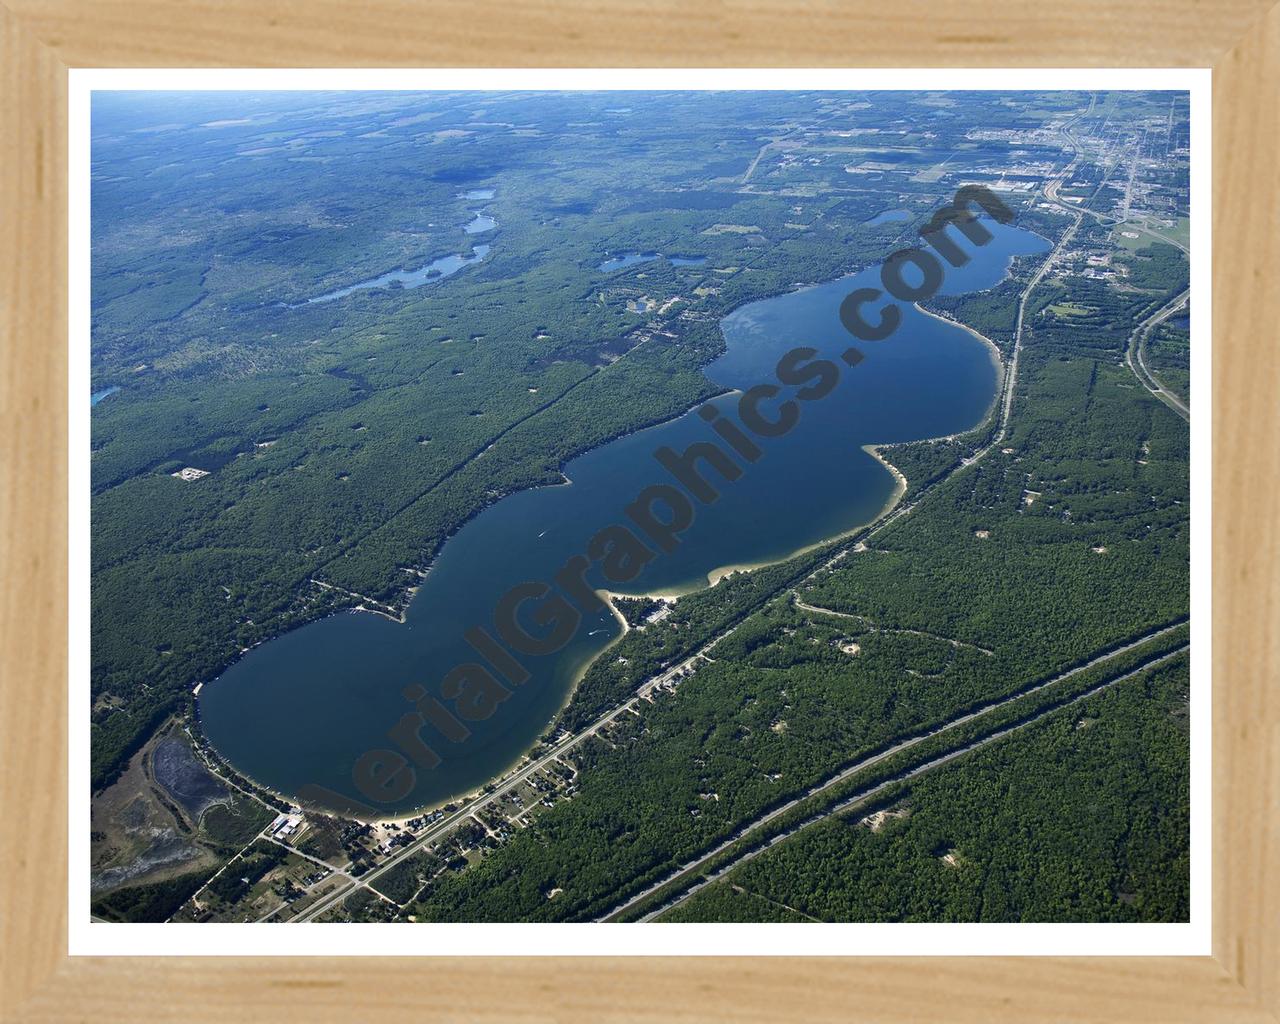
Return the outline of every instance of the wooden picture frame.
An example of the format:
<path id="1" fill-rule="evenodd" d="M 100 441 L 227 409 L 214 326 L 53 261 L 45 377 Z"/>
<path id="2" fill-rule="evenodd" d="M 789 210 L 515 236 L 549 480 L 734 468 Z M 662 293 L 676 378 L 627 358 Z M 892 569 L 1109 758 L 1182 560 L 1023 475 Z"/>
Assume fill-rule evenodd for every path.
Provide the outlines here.
<path id="1" fill-rule="evenodd" d="M 1280 151 L 1280 9 L 1267 0 L 1114 4 L 1091 0 L 1065 8 L 1028 2 L 904 3 L 679 5 L 663 0 L 640 7 L 560 1 L 546 7 L 445 2 L 261 4 L 235 0 L 203 7 L 174 0 L 87 3 L 83 0 L 6 0 L 0 11 L 4 131 L 0 474 L 0 657 L 6 691 L 0 705 L 0 853 L 0 1008 L 6 1021 L 244 1020 L 270 1016 L 311 1020 L 650 1020 L 1269 1021 L 1280 1021 L 1280 816 L 1280 699 L 1273 688 L 1280 661 L 1274 642 L 1280 537 L 1270 506 L 1280 474 L 1280 357 L 1273 342 L 1280 301 L 1269 272 L 1280 264 L 1277 163 Z M 67 69 L 106 66 L 482 66 L 1148 66 L 1213 68 L 1214 395 L 1213 956 L 1187 958 L 1062 958 L 688 959 L 74 958 L 67 955 Z"/>

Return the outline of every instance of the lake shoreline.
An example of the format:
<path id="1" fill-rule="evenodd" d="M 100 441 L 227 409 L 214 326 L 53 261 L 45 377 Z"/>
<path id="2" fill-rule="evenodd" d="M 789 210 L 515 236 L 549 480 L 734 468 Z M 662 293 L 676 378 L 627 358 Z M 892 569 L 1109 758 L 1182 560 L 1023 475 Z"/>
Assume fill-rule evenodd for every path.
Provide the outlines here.
<path id="1" fill-rule="evenodd" d="M 695 580 L 675 588 L 664 588 L 658 593 L 608 595 L 605 603 L 623 628 L 618 635 L 573 668 L 572 678 L 556 711 L 548 720 L 549 726 L 560 719 L 578 691 L 582 680 L 595 662 L 625 636 L 629 629 L 613 601 L 613 596 L 661 598 L 670 601 L 710 588 L 733 574 L 781 564 L 822 546 L 839 542 L 875 524 L 897 507 L 910 486 L 906 477 L 881 451 L 897 445 L 959 436 L 959 434 L 914 438 L 910 441 L 862 445 L 863 449 L 893 477 L 894 486 L 879 513 L 867 520 L 813 541 L 787 553 L 755 562 L 729 564 L 709 570 L 703 582 Z M 571 463 L 608 444 L 681 419 L 707 402 L 739 390 L 735 388 L 715 389 L 714 382 L 707 378 L 708 393 L 701 395 L 686 407 L 645 425 L 618 431 L 565 459 L 559 468 L 561 480 L 534 482 L 496 494 L 462 520 L 443 538 L 423 567 L 411 566 L 404 570 L 416 576 L 411 586 L 404 587 L 389 600 L 370 608 L 370 600 L 352 592 L 340 591 L 350 600 L 357 603 L 344 605 L 316 616 L 319 620 L 343 610 L 366 611 L 404 625 L 409 607 L 424 579 L 432 572 L 448 542 L 474 518 L 510 495 L 545 487 L 572 486 L 573 480 L 566 471 Z M 527 760 L 532 745 L 518 756 L 505 771 L 497 773 L 479 787 L 469 787 L 449 797 L 440 797 L 408 812 L 398 811 L 387 817 L 378 816 L 371 820 L 400 822 L 460 799 L 467 799 L 500 781 Z M 784 294 L 793 294 L 835 283 L 862 272 L 855 270 L 819 284 L 794 284 L 773 294 L 751 297 L 721 316 L 720 324 L 739 309 Z M 1003 363 L 999 350 L 992 341 L 968 325 L 925 309 L 920 309 L 927 316 L 950 326 L 958 327 L 985 345 L 998 375 Z M 999 400 L 998 392 L 976 426 L 959 433 L 968 434 L 988 421 Z M 1011 257 L 1000 276 L 1002 281 L 1008 276 L 1015 257 Z M 277 636 L 292 631 L 307 623 L 294 622 Z M 728 350 L 727 339 L 715 359 Z M 205 739 L 213 746 L 202 726 Z"/>
<path id="2" fill-rule="evenodd" d="M 417 575 L 419 582 L 397 590 L 393 598 L 382 604 L 387 608 L 400 610 L 399 618 L 371 609 L 348 604 L 301 620 L 256 642 L 253 647 L 266 643 L 298 628 L 346 611 L 361 611 L 383 615 L 391 621 L 404 623 L 408 605 L 416 591 L 432 569 L 445 545 L 472 520 L 506 497 L 541 487 L 553 487 L 573 484 L 565 470 L 571 462 L 590 454 L 610 443 L 678 420 L 707 402 L 739 390 L 735 388 L 722 388 L 704 395 L 682 410 L 649 423 L 605 437 L 570 455 L 557 468 L 562 480 L 535 483 L 500 492 L 476 508 L 444 535 L 424 563 L 406 567 L 406 571 Z M 871 268 L 861 267 L 842 272 L 826 281 L 816 282 L 797 282 L 785 287 L 764 290 L 760 295 L 744 300 L 721 315 L 719 323 L 750 304 L 821 287 L 852 276 Z M 915 308 L 929 316 L 965 330 L 980 340 L 992 350 L 997 374 L 1003 373 L 1003 357 L 996 343 L 966 324 L 915 303 Z M 1014 261 L 1017 257 L 1010 258 L 999 281 L 987 288 L 977 290 L 971 294 L 980 294 L 999 286 L 1009 275 Z M 990 412 L 971 430 L 921 440 L 952 440 L 977 429 L 989 418 Z M 237 662 L 245 652 L 239 652 L 205 682 L 213 682 Z M 671 595 L 653 595 L 677 598 L 704 588 L 691 586 Z M 704 369 L 723 355 L 722 350 L 704 365 Z M 588 374 L 569 388 L 588 380 L 592 374 Z M 1042 238 L 1037 232 L 1028 232 Z M 635 595 L 644 598 L 652 595 Z M 479 456 L 473 456 L 469 463 Z"/>
<path id="3" fill-rule="evenodd" d="M 537 744 L 543 742 L 540 738 L 534 745 L 525 750 L 499 774 L 479 786 L 471 787 L 453 795 L 439 799 L 410 812 L 399 812 L 393 817 L 355 818 L 365 824 L 376 825 L 396 824 L 402 825 L 413 819 L 443 808 L 451 803 L 456 803 L 461 808 L 485 795 L 485 790 L 490 787 L 501 787 L 508 778 L 522 770 L 528 761 L 533 760 L 531 752 Z M 580 667 L 575 670 L 573 680 L 561 704 L 547 722 L 548 727 L 553 726 L 568 706 L 590 667 L 623 639 L 632 629 L 614 602 L 615 598 L 627 596 L 597 589 L 596 594 L 602 599 L 621 627 L 621 632 L 607 643 L 605 647 L 594 655 L 584 660 Z"/>
<path id="4" fill-rule="evenodd" d="M 617 598 L 662 600 L 675 605 L 682 597 L 710 589 L 737 572 L 749 572 L 785 563 L 822 547 L 839 543 L 865 531 L 885 519 L 898 506 L 910 483 L 904 473 L 884 457 L 882 450 L 897 445 L 881 443 L 860 446 L 894 477 L 895 489 L 875 517 L 834 535 L 820 539 L 781 557 L 752 564 L 721 567 L 708 573 L 706 584 L 676 593 L 626 594 L 603 590 L 596 591 L 623 629 L 604 648 L 587 658 L 574 670 L 572 682 L 555 714 L 547 722 L 553 726 L 570 704 L 587 672 L 633 629 L 615 604 Z M 531 746 L 500 773 L 482 785 L 442 798 L 408 812 L 398 812 L 394 815 L 355 819 L 367 824 L 402 824 L 453 803 L 463 806 L 483 796 L 487 788 L 501 786 L 505 780 L 522 769 L 530 759 Z M 989 412 L 979 424 L 967 433 L 983 425 L 989 418 Z M 923 438 L 923 442 L 933 441 L 939 438 Z"/>

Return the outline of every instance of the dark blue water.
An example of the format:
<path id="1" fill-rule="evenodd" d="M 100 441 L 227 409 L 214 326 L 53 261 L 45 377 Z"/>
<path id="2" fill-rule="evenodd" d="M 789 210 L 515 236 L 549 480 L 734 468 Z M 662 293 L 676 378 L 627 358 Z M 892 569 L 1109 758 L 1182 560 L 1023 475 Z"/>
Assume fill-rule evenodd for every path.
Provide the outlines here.
<path id="1" fill-rule="evenodd" d="M 443 548 L 401 624 L 367 613 L 344 613 L 304 626 L 257 648 L 200 692 L 200 712 L 207 736 L 234 767 L 289 795 L 312 783 L 366 801 L 352 781 L 353 764 L 367 750 L 390 746 L 387 731 L 413 707 L 400 691 L 415 683 L 438 695 L 445 672 L 477 657 L 461 638 L 468 626 L 493 623 L 497 601 L 511 586 L 528 581 L 549 581 L 570 556 L 585 552 L 589 538 L 608 524 L 625 523 L 624 506 L 647 485 L 672 482 L 653 454 L 662 445 L 681 451 L 696 441 L 717 440 L 705 420 L 695 412 L 617 440 L 573 460 L 564 469 L 572 484 L 525 491 L 505 498 L 469 522 Z M 877 283 L 877 269 L 748 305 L 722 320 L 728 350 L 704 371 L 717 385 L 742 390 L 774 380 L 778 357 L 797 346 L 812 346 L 841 367 L 839 385 L 824 399 L 803 403 L 799 424 L 783 438 L 757 440 L 765 454 L 732 484 L 706 474 L 721 493 L 719 502 L 703 506 L 673 552 L 656 556 L 631 583 L 607 588 L 626 593 L 674 592 L 702 586 L 716 569 L 774 561 L 875 519 L 892 497 L 896 481 L 862 446 L 952 434 L 977 425 L 992 407 L 999 381 L 991 350 L 966 331 L 907 307 L 899 330 L 886 341 L 860 344 L 866 359 L 851 369 L 838 362 L 851 340 L 838 321 L 838 305 L 851 288 Z M 583 667 L 620 633 L 608 609 L 585 613 L 568 646 L 552 656 L 521 658 L 532 675 L 485 721 L 471 723 L 471 739 L 456 744 L 426 726 L 421 736 L 444 760 L 437 768 L 419 771 L 413 791 L 377 809 L 402 813 L 470 791 L 501 774 L 533 744 L 558 714 Z M 1045 251 L 1048 243 L 1029 232 L 992 225 L 996 238 L 961 269 L 950 271 L 944 289 L 954 293 L 990 287 L 1001 279 L 1012 255 Z M 711 403 L 732 419 L 740 396 L 732 392 Z M 606 586 L 598 571 L 588 578 L 593 586 Z"/>

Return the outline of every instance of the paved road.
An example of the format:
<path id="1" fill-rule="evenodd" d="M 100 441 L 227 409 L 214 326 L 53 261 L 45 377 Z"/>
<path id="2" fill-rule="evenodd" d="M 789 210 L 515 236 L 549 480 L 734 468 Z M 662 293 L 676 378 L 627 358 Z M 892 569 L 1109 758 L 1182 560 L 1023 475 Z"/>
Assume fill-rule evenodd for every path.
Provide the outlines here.
<path id="1" fill-rule="evenodd" d="M 1143 349 L 1152 332 L 1157 326 L 1184 306 L 1189 298 L 1190 290 L 1186 289 L 1150 316 L 1137 327 L 1130 337 L 1125 356 L 1125 363 L 1144 386 L 1185 421 L 1189 423 L 1190 409 L 1180 398 L 1165 387 L 1151 370 L 1146 361 Z"/>
<path id="2" fill-rule="evenodd" d="M 1003 442 L 1007 436 L 1017 378 L 1018 361 L 1022 346 L 1026 303 L 1030 295 L 1074 236 L 1083 219 L 1083 212 L 1075 210 L 1076 219 L 1063 234 L 1054 248 L 1021 294 L 1018 305 L 1014 343 L 1005 385 L 999 431 L 991 443 L 970 461 L 976 462 L 998 443 Z M 1061 131 L 1073 147 L 1073 157 L 1069 164 L 1042 189 L 1043 195 L 1056 203 L 1057 190 L 1069 179 L 1080 159 L 1080 144 L 1070 130 L 1070 126 L 1093 109 L 1096 96 L 1091 98 L 1090 105 L 1087 111 L 1064 124 Z"/>
<path id="3" fill-rule="evenodd" d="M 1147 228 L 1144 223 L 1131 223 L 1128 218 L 1128 202 L 1127 198 L 1123 217 L 1118 218 L 1084 208 L 1083 204 L 1068 204 L 1058 198 L 1058 191 L 1066 177 L 1058 177 L 1044 188 L 1044 198 L 1065 212 L 1086 215 L 1095 219 L 1100 225 L 1118 227 L 1123 226 L 1180 249 L 1185 253 L 1189 252 L 1188 247 L 1175 239 L 1158 233 Z M 1078 139 L 1070 129 L 1079 116 L 1062 127 L 1062 133 L 1072 145 L 1076 155 L 1068 169 L 1073 169 L 1080 151 Z M 1081 117 L 1086 116 L 1093 108 L 1092 100 L 1090 107 Z M 1130 188 L 1133 183 L 1130 177 Z"/>
<path id="4" fill-rule="evenodd" d="M 646 680 L 632 698 L 599 718 L 584 729 L 563 739 L 548 751 L 502 780 L 493 791 L 466 805 L 427 828 L 420 837 L 382 865 L 319 901 L 294 918 L 295 922 L 309 921 L 317 917 L 350 893 L 356 885 L 368 886 L 392 868 L 420 851 L 430 843 L 442 838 L 462 821 L 502 798 L 530 777 L 553 763 L 622 715 L 634 710 L 639 702 L 648 699 L 654 690 L 692 668 L 708 651 L 732 632 L 732 628 L 720 634 L 689 657 Z"/>
<path id="5" fill-rule="evenodd" d="M 804 801 L 897 754 L 910 749 L 932 738 L 989 715 L 1001 708 L 1107 662 L 1184 626 L 1188 622 L 1185 618 L 1122 646 L 1099 654 L 1087 662 L 953 719 L 933 729 L 915 734 L 880 752 L 855 762 L 823 781 L 815 784 L 789 801 L 737 830 L 734 835 L 692 861 L 686 862 L 621 905 L 596 920 L 612 920 L 681 876 L 694 873 L 708 861 L 761 829 L 771 821 L 791 810 Z"/>
<path id="6" fill-rule="evenodd" d="M 913 501 L 897 506 L 864 532 L 857 543 L 841 550 L 807 576 L 802 582 L 806 582 L 841 561 L 854 549 L 870 540 L 895 523 L 911 514 L 922 502 L 924 498 L 964 470 L 980 462 L 999 444 L 1006 438 L 1012 411 L 1012 403 L 1017 381 L 1018 359 L 1022 344 L 1026 300 L 1052 265 L 1055 258 L 1070 241 L 1082 220 L 1081 211 L 1074 211 L 1077 219 L 1067 230 L 1020 295 L 1013 348 L 1002 385 L 1002 396 L 999 406 L 999 426 L 991 441 L 966 458 L 952 471 L 917 494 Z M 1047 197 L 1051 188 L 1055 190 L 1070 175 L 1078 159 L 1078 155 L 1042 190 Z M 968 325 L 952 320 L 968 330 Z"/>
<path id="7" fill-rule="evenodd" d="M 548 752 L 504 780 L 489 794 L 462 808 L 430 827 L 399 854 L 361 878 L 357 884 L 368 885 L 395 866 L 446 834 L 463 820 L 504 796 L 526 779 L 578 745 L 623 714 L 634 710 L 638 701 L 647 697 L 658 687 L 672 679 L 683 670 L 690 668 L 712 648 L 738 628 L 746 615 L 685 660 L 648 680 L 638 688 L 634 697 L 601 717 L 583 730 L 561 741 Z M 1017 374 L 1017 361 L 1023 330 L 1023 317 L 1026 299 L 1078 228 L 1082 215 L 1078 215 L 1075 223 L 1065 233 L 1020 297 L 1014 348 L 1005 380 L 1005 397 L 1001 409 L 1001 421 L 997 437 L 942 480 L 932 486 L 930 491 L 962 470 L 978 462 L 1006 435 Z M 345 886 L 302 913 L 294 921 L 309 921 L 319 916 L 348 894 L 354 886 Z M 895 508 L 861 536 L 866 540 L 912 512 L 920 500 L 919 495 L 915 502 Z M 1054 192 L 1065 181 L 1079 160 L 1078 144 L 1072 162 L 1051 182 Z M 825 565 L 831 565 L 846 553 L 846 549 Z M 1043 191 L 1048 195 L 1050 186 Z"/>
<path id="8" fill-rule="evenodd" d="M 1037 721 L 1047 715 L 1102 691 L 1157 666 L 1190 649 L 1184 645 L 1128 672 L 1089 689 L 1062 705 L 1050 708 L 1022 722 L 996 731 L 984 737 L 924 763 L 912 769 L 851 796 L 830 808 L 812 816 L 774 837 L 761 846 L 748 851 L 717 869 L 640 919 L 642 923 L 652 921 L 684 902 L 707 886 L 722 878 L 735 868 L 765 852 L 811 825 L 864 803 L 896 784 L 947 764 L 966 754 L 995 742 Z"/>
<path id="9" fill-rule="evenodd" d="M 1074 223 L 1065 231 L 1057 244 L 1024 290 L 1019 300 L 1014 344 L 1005 386 L 1000 428 L 995 438 L 980 455 L 985 455 L 988 450 L 1006 439 L 1016 385 L 1019 356 L 1021 351 L 1026 303 L 1029 296 L 1073 237 L 1083 218 L 1078 212 Z M 979 456 L 975 456 L 972 461 L 977 461 Z"/>
<path id="10" fill-rule="evenodd" d="M 1183 401 L 1164 387 L 1145 362 L 1143 347 L 1152 329 L 1183 306 L 1189 297 L 1189 288 L 1185 290 L 1137 327 L 1131 336 L 1125 355 L 1125 362 L 1143 385 L 1183 419 L 1189 423 L 1190 409 Z M 1080 150 L 1079 142 L 1070 129 L 1077 117 L 1063 126 L 1062 132 L 1072 145 L 1076 155 L 1066 169 L 1043 189 L 1044 198 L 1062 210 L 1076 215 L 1077 221 L 1071 230 L 1072 235 L 1084 215 L 1091 216 L 1102 224 L 1125 225 L 1188 253 L 1188 247 L 1173 239 L 1156 233 L 1143 226 L 1128 224 L 1129 200 L 1137 164 L 1137 155 L 1133 158 L 1122 216 L 1117 219 L 1064 202 L 1058 198 L 1058 191 L 1078 162 Z M 1018 323 L 1020 335 L 1023 305 L 1020 303 Z M 1014 361 L 1018 357 L 1015 347 Z"/>

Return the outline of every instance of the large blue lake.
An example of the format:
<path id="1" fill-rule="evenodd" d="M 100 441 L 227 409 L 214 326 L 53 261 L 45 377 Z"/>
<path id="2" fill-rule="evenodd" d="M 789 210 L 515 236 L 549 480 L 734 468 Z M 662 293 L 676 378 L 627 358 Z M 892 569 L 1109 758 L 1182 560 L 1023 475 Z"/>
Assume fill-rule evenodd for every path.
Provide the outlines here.
<path id="1" fill-rule="evenodd" d="M 473 519 L 445 544 L 400 624 L 369 613 L 342 613 L 301 627 L 255 649 L 202 690 L 199 702 L 204 731 L 223 756 L 253 779 L 291 795 L 312 784 L 367 802 L 353 783 L 353 764 L 364 751 L 391 746 L 386 733 L 412 706 L 401 691 L 415 683 L 438 695 L 445 672 L 477 657 L 462 639 L 468 626 L 493 623 L 496 602 L 512 585 L 547 580 L 603 526 L 625 522 L 624 506 L 647 485 L 671 481 L 652 454 L 664 444 L 680 452 L 695 441 L 716 439 L 697 411 L 617 440 L 573 460 L 564 469 L 572 484 L 524 491 L 503 499 Z M 840 302 L 853 287 L 879 284 L 877 269 L 744 306 L 721 321 L 728 349 L 704 371 L 717 385 L 740 390 L 775 381 L 774 366 L 784 352 L 810 345 L 841 366 L 840 384 L 827 398 L 802 405 L 801 423 L 783 438 L 759 441 L 766 453 L 734 483 L 717 482 L 719 502 L 702 507 L 674 553 L 657 557 L 631 585 L 607 589 L 635 594 L 684 591 L 707 585 L 709 575 L 724 567 L 770 562 L 874 520 L 894 494 L 895 480 L 862 446 L 940 436 L 975 427 L 991 409 L 999 385 L 992 350 L 962 329 L 905 307 L 901 327 L 885 342 L 858 344 L 866 359 L 851 369 L 838 360 L 852 340 L 837 319 Z M 607 610 L 585 615 L 571 643 L 555 655 L 522 659 L 532 676 L 462 743 L 453 743 L 426 726 L 421 735 L 445 759 L 438 767 L 418 772 L 416 788 L 379 811 L 400 814 L 469 792 L 506 771 L 544 733 L 566 701 L 581 671 L 621 630 L 613 614 Z M 1044 239 L 1023 230 L 989 224 L 996 237 L 963 268 L 948 270 L 944 291 L 958 293 L 987 289 L 1002 280 L 1012 256 L 1048 251 Z M 736 420 L 737 394 L 727 394 L 711 403 Z"/>

